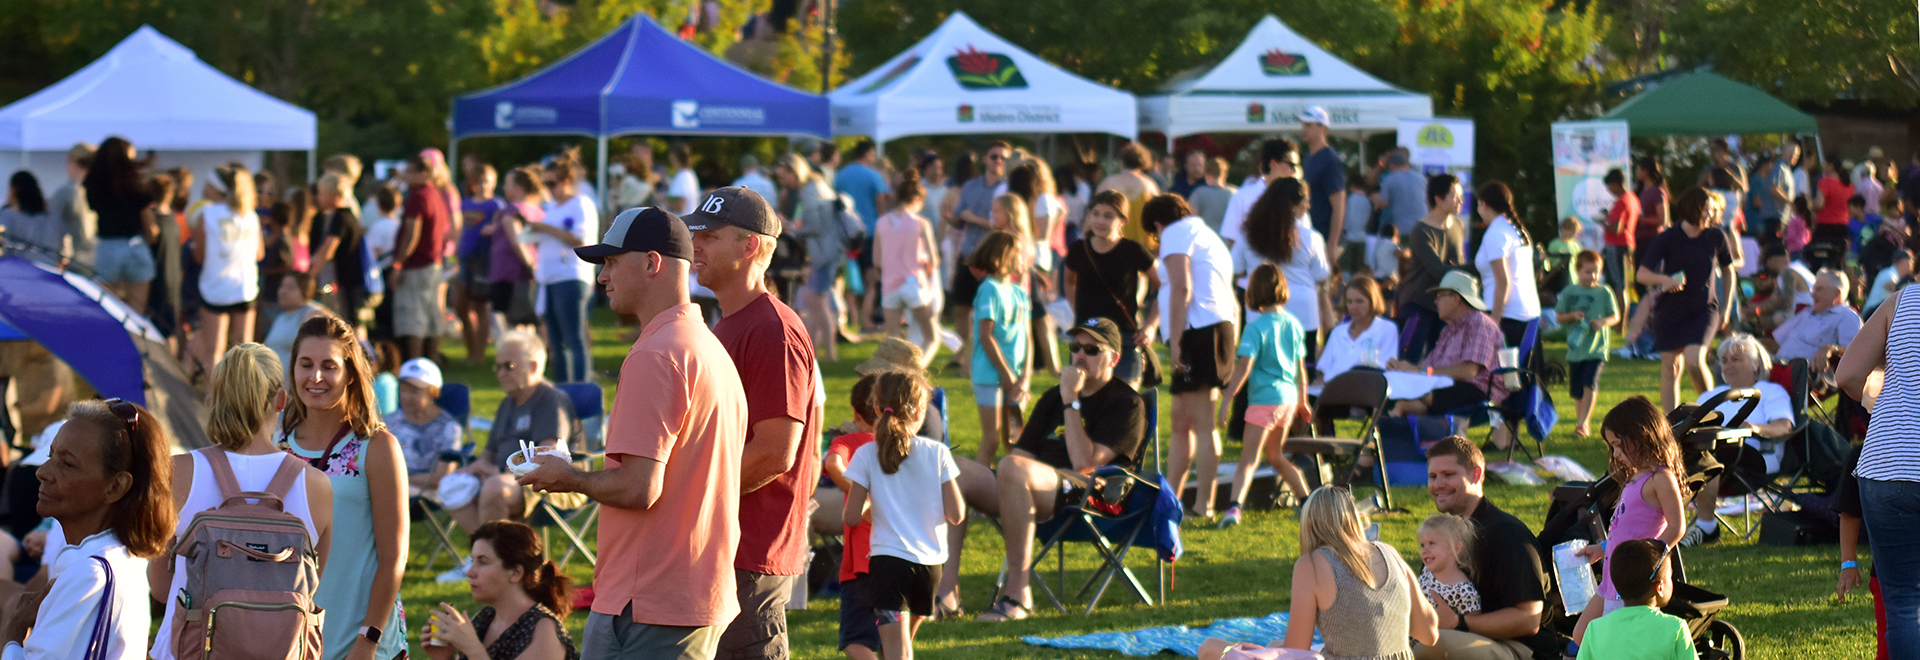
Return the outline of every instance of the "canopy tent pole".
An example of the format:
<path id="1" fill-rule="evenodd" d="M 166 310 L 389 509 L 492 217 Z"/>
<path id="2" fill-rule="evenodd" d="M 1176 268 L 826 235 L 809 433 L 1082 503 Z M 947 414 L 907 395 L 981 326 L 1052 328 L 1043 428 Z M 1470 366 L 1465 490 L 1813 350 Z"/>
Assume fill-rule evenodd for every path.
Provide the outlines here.
<path id="1" fill-rule="evenodd" d="M 317 144 L 315 148 L 308 148 L 307 153 L 306 167 L 308 180 L 310 184 L 316 182 L 318 178 L 318 173 L 316 165 L 317 160 Z"/>
<path id="2" fill-rule="evenodd" d="M 459 138 L 450 134 L 448 152 L 448 160 L 450 164 L 459 162 L 458 142 Z M 462 185 L 459 179 L 459 168 L 450 166 L 450 178 L 457 190 Z"/>
<path id="3" fill-rule="evenodd" d="M 598 201 L 603 208 L 612 209 L 609 203 L 611 197 L 607 188 L 607 171 L 609 138 L 603 133 L 597 137 L 598 164 L 597 175 L 597 191 L 600 197 Z"/>

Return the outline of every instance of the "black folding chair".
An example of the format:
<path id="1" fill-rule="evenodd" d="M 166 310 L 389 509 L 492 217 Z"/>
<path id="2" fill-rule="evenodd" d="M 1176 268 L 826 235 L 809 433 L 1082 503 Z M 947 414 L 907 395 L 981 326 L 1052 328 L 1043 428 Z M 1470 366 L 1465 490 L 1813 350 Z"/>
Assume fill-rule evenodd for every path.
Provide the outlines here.
<path id="1" fill-rule="evenodd" d="M 1283 452 L 1310 455 L 1317 466 L 1324 456 L 1353 456 L 1354 464 L 1349 473 L 1359 471 L 1358 458 L 1364 451 L 1372 451 L 1376 458 L 1375 467 L 1385 509 L 1393 510 L 1390 487 L 1384 458 L 1380 454 L 1378 423 L 1387 408 L 1388 384 L 1384 372 L 1371 369 L 1353 369 L 1339 375 L 1325 383 L 1315 405 L 1315 424 L 1307 429 L 1315 435 L 1287 437 L 1281 448 Z M 1329 410 L 1350 410 L 1363 409 L 1367 411 L 1359 434 L 1353 438 L 1318 435 L 1316 429 L 1327 416 Z"/>
<path id="2" fill-rule="evenodd" d="M 1031 583 L 1037 585 L 1060 614 L 1066 614 L 1066 607 L 1042 571 L 1042 563 L 1050 553 L 1056 555 L 1055 580 L 1061 593 L 1066 591 L 1065 544 L 1071 542 L 1092 544 L 1101 558 L 1101 564 L 1072 598 L 1087 598 L 1083 614 L 1091 614 L 1116 577 L 1122 578 L 1131 592 L 1143 603 L 1151 606 L 1156 602 L 1124 561 L 1132 547 L 1147 546 L 1152 553 L 1155 540 L 1150 528 L 1157 520 L 1153 514 L 1165 480 L 1156 473 L 1141 474 L 1118 466 L 1105 466 L 1093 472 L 1093 487 L 1080 489 L 1052 519 L 1036 524 L 1035 539 L 1047 539 L 1028 567 Z M 1157 426 L 1157 390 L 1150 389 L 1142 395 L 1146 408 L 1146 426 L 1143 447 L 1150 451 L 1157 467 L 1161 460 Z M 1095 491 L 1110 493 L 1126 487 L 1125 501 L 1117 508 L 1106 506 Z M 1165 598 L 1164 563 L 1155 552 L 1157 592 L 1161 603 Z M 1145 457 L 1135 457 L 1135 465 L 1145 464 Z"/>
<path id="3" fill-rule="evenodd" d="M 570 548 L 555 562 L 564 567 L 577 552 L 590 564 L 598 562 L 585 536 L 593 530 L 599 511 L 600 504 L 577 493 L 542 493 L 528 489 L 524 496 L 537 500 L 527 524 L 541 530 L 546 547 L 554 547 L 544 538 L 549 530 L 557 530 L 567 539 Z M 604 390 L 597 383 L 569 383 L 556 386 L 571 399 L 575 420 L 583 426 L 586 447 L 571 448 L 575 462 L 585 469 L 591 469 L 596 459 L 603 459 L 605 430 L 607 421 L 604 403 Z"/>

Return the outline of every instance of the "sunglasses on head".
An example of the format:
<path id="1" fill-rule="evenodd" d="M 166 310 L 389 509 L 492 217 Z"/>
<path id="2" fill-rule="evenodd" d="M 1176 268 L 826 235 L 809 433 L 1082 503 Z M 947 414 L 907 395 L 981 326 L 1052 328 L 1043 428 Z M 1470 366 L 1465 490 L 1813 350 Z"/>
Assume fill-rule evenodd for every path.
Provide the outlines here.
<path id="1" fill-rule="evenodd" d="M 136 430 L 139 419 L 139 409 L 132 403 L 119 398 L 114 398 L 104 401 L 110 412 L 125 424 L 127 432 L 131 434 Z"/>

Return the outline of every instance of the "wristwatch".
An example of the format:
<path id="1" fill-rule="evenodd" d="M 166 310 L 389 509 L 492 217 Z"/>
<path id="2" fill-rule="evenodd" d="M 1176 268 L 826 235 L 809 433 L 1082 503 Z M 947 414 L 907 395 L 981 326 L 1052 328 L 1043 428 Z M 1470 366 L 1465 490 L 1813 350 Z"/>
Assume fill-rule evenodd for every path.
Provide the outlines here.
<path id="1" fill-rule="evenodd" d="M 1075 399 L 1075 400 L 1068 404 L 1069 408 L 1077 412 L 1082 411 L 1081 402 L 1079 399 Z"/>
<path id="2" fill-rule="evenodd" d="M 363 626 L 359 628 L 358 634 L 368 640 L 368 641 L 377 645 L 380 640 L 382 632 L 379 628 L 368 626 Z"/>

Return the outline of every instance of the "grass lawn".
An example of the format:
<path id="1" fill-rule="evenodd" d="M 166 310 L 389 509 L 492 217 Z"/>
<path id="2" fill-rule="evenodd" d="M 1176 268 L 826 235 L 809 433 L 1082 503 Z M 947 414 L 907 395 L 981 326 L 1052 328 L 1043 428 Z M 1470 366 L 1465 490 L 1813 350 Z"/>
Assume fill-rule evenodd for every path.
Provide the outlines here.
<path id="1" fill-rule="evenodd" d="M 1245 524 L 1232 530 L 1183 529 L 1186 554 L 1178 561 L 1177 580 L 1160 606 L 1142 606 L 1116 584 L 1093 616 L 1059 615 L 1046 608 L 1028 620 L 1003 624 L 956 621 L 930 622 L 922 628 L 915 647 L 936 657 L 1003 658 L 1118 658 L 1119 654 L 1102 651 L 1066 651 L 1029 646 L 1019 640 L 1026 635 L 1055 636 L 1179 624 L 1199 626 L 1218 618 L 1257 616 L 1288 610 L 1290 566 L 1298 553 L 1298 529 L 1289 512 L 1249 512 Z M 1759 546 L 1727 533 L 1718 546 L 1690 550 L 1686 556 L 1693 583 L 1729 596 L 1733 605 L 1721 615 L 1743 632 L 1751 658 L 1870 657 L 1873 643 L 1872 605 L 1864 588 L 1840 605 L 1833 598 L 1838 562 L 1836 545 L 1790 548 Z M 472 607 L 465 583 L 438 585 L 424 563 L 432 542 L 424 525 L 413 527 L 413 551 L 402 592 L 415 640 L 428 608 L 443 600 L 464 609 Z M 967 545 L 961 585 L 966 607 L 974 613 L 989 605 L 1003 552 L 997 532 L 991 525 L 974 524 Z M 814 598 L 808 610 L 789 613 L 794 657 L 805 659 L 837 658 L 838 601 Z M 1607 368 L 1593 426 L 1613 403 L 1638 393 L 1658 399 L 1658 363 L 1615 359 Z M 1413 513 L 1378 517 L 1383 537 L 1416 564 L 1414 528 L 1433 508 L 1422 487 L 1395 488 L 1395 501 Z M 1576 440 L 1572 435 L 1574 410 L 1562 384 L 1555 393 L 1562 421 L 1547 444 L 1549 453 L 1568 455 L 1597 473 L 1606 467 L 1604 444 L 1596 437 Z M 871 353 L 872 344 L 842 347 L 840 362 L 824 365 L 830 423 L 848 418 L 845 401 L 856 378 L 852 367 Z M 450 347 L 448 379 L 473 386 L 475 415 L 490 416 L 502 395 L 487 368 L 466 366 L 457 347 Z M 1488 497 L 1538 530 L 1548 504 L 1548 487 L 1490 486 Z M 949 392 L 951 431 L 966 447 L 978 439 L 978 424 L 967 382 L 948 373 L 937 380 Z M 593 354 L 598 371 L 615 371 L 626 350 L 604 309 L 595 314 Z M 1070 546 L 1068 580 L 1084 580 L 1096 554 L 1087 546 Z M 1154 571 L 1149 548 L 1131 554 L 1129 562 L 1152 592 Z M 591 575 L 590 568 L 575 560 L 565 572 L 584 583 Z M 1169 416 L 1164 395 L 1160 417 L 1164 443 Z M 577 640 L 585 615 L 568 619 Z M 1228 461 L 1238 454 L 1238 444 L 1227 445 Z M 1052 385 L 1040 378 L 1035 391 Z M 1478 428 L 1473 437 L 1483 440 L 1485 428 Z M 449 567 L 443 558 L 435 569 Z"/>

